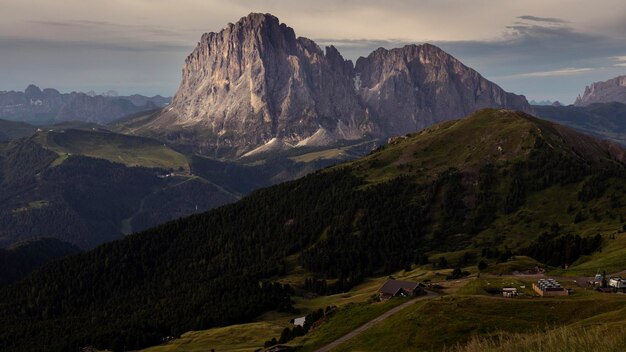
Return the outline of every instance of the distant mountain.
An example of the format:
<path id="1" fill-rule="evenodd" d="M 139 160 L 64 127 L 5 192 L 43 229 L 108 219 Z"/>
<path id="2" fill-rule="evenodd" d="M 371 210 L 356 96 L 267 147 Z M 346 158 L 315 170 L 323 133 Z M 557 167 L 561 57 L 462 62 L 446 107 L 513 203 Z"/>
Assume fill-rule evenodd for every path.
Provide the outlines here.
<path id="1" fill-rule="evenodd" d="M 282 278 L 301 289 L 306 278 L 325 278 L 341 293 L 370 276 L 382 277 L 433 257 L 446 256 L 475 263 L 481 256 L 498 260 L 521 252 L 550 265 L 571 265 L 603 246 L 610 236 L 595 235 L 602 232 L 615 236 L 615 230 L 623 226 L 626 204 L 626 151 L 617 145 L 575 132 L 566 127 L 511 110 L 485 109 L 461 120 L 448 121 L 394 140 L 365 157 L 296 180 L 255 192 L 237 203 L 169 223 L 46 266 L 18 284 L 0 291 L 0 348 L 4 351 L 29 351 L 43 345 L 50 351 L 71 351 L 88 345 L 98 349 L 126 350 L 161 344 L 164 338 L 193 330 L 252 321 L 266 310 L 290 311 L 290 297 L 299 291 L 275 282 Z M 610 253 L 604 258 L 611 263 L 621 263 L 621 257 Z"/>
<path id="2" fill-rule="evenodd" d="M 158 107 L 163 107 L 167 106 L 170 102 L 171 98 L 167 97 L 163 97 L 159 95 L 157 95 L 150 97 L 145 96 L 137 94 L 127 96 L 120 96 L 117 98 L 128 100 L 132 102 L 136 106 L 145 106 L 151 103 Z"/>
<path id="3" fill-rule="evenodd" d="M 40 124 L 48 124 L 61 121 L 74 121 L 93 122 L 102 124 L 110 122 L 124 116 L 142 111 L 151 110 L 167 105 L 168 98 L 157 96 L 151 98 L 138 95 L 123 97 L 111 95 L 93 95 L 75 92 L 63 94 L 56 90 L 47 88 L 42 91 L 39 87 L 30 84 L 24 92 L 9 91 L 0 93 L 0 118 L 5 119 Z"/>
<path id="4" fill-rule="evenodd" d="M 408 133 L 447 119 L 460 118 L 481 107 L 500 107 L 530 112 L 530 107 L 524 97 L 506 92 L 439 48 L 428 44 L 407 46 L 403 48 L 388 50 L 380 48 L 365 58 L 360 58 L 354 65 L 331 46 L 323 50 L 312 40 L 296 36 L 295 31 L 270 14 L 253 13 L 217 33 L 206 33 L 185 61 L 181 84 L 170 105 L 158 114 L 129 121 L 119 128 L 127 132 L 154 136 L 208 155 L 238 157 L 268 150 L 285 150 L 305 146 L 326 146 L 338 141 L 381 138 Z"/>
<path id="5" fill-rule="evenodd" d="M 619 76 L 603 82 L 596 82 L 586 87 L 582 96 L 578 96 L 574 104 L 577 106 L 586 106 L 595 103 L 603 103 L 618 102 L 626 104 L 626 75 L 622 76 Z"/>
<path id="6" fill-rule="evenodd" d="M 528 103 L 531 105 L 552 105 L 554 102 L 550 100 L 544 100 L 538 101 L 532 100 Z"/>
<path id="7" fill-rule="evenodd" d="M 626 146 L 626 104 L 614 102 L 610 103 L 595 103 L 585 106 L 532 106 L 539 117 L 567 125 L 583 132 L 591 134 L 601 138 L 611 140 Z"/>
<path id="8" fill-rule="evenodd" d="M 0 288 L 22 279 L 32 271 L 56 259 L 80 252 L 80 248 L 56 239 L 47 238 L 36 239 L 18 243 L 6 249 L 0 249 Z"/>

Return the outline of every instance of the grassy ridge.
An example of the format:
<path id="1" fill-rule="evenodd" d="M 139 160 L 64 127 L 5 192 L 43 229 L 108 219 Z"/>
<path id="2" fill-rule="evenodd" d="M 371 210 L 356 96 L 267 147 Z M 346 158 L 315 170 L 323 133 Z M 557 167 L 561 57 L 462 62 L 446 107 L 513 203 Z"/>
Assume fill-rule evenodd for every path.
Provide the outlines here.
<path id="1" fill-rule="evenodd" d="M 81 155 L 108 160 L 114 162 L 121 163 L 127 166 L 141 166 L 151 168 L 159 168 L 183 171 L 189 171 L 189 164 L 185 156 L 157 141 L 145 138 L 100 131 L 90 131 L 69 129 L 63 132 L 52 131 L 41 134 L 37 140 L 44 146 L 56 152 L 62 157 L 70 154 Z"/>

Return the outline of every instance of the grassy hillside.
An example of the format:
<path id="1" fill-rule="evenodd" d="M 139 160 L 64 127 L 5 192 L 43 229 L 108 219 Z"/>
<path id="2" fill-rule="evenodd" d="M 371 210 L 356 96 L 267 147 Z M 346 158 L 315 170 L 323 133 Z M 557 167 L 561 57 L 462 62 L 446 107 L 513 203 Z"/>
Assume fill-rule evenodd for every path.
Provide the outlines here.
<path id="1" fill-rule="evenodd" d="M 131 137 L 101 131 L 67 130 L 37 132 L 34 136 L 4 144 L 0 150 L 0 246 L 7 246 L 17 242 L 40 237 L 54 237 L 88 249 L 98 244 L 120 238 L 125 234 L 151 227 L 172 219 L 208 209 L 234 201 L 240 196 L 238 192 L 220 187 L 217 175 L 224 174 L 223 179 L 228 179 L 229 170 L 216 171 L 203 177 L 190 174 L 190 166 L 185 156 L 155 141 L 143 138 Z"/>
<path id="2" fill-rule="evenodd" d="M 127 166 L 140 166 L 150 168 L 159 168 L 184 172 L 189 172 L 189 163 L 184 155 L 155 140 L 139 137 L 123 135 L 100 130 L 92 131 L 69 129 L 68 130 L 44 132 L 40 133 L 35 139 L 45 147 L 58 153 L 62 158 L 68 155 L 81 155 L 95 158 L 99 158 L 123 164 Z"/>
<path id="3" fill-rule="evenodd" d="M 420 279 L 443 279 L 457 268 L 474 268 L 481 260 L 493 267 L 523 255 L 534 259 L 519 260 L 515 265 L 540 264 L 548 268 L 601 265 L 605 253 L 619 250 L 626 211 L 626 174 L 622 149 L 525 114 L 487 109 L 462 120 L 444 123 L 381 148 L 363 159 L 320 171 L 298 180 L 257 191 L 237 203 L 157 227 L 46 267 L 21 283 L 0 292 L 0 349 L 17 352 L 44 344 L 52 350 L 68 350 L 87 345 L 112 349 L 140 348 L 161 343 L 165 337 L 199 329 L 249 323 L 272 310 L 295 315 L 321 305 L 357 298 L 343 293 L 388 275 L 420 266 Z M 571 316 L 575 312 L 585 319 L 608 311 L 607 305 L 576 299 L 580 303 L 550 305 L 548 300 L 528 305 L 526 301 L 511 301 L 498 309 L 493 298 L 480 294 L 480 286 L 462 294 L 416 304 L 407 311 L 409 321 L 423 321 L 425 337 L 441 336 L 450 329 L 454 342 L 468 341 L 472 331 L 488 332 L 510 313 L 521 321 L 519 332 L 529 332 L 534 309 L 541 324 L 575 323 Z M 347 308 L 328 321 L 340 321 L 341 314 L 355 314 L 343 320 L 345 328 L 379 308 L 375 304 L 353 310 Z M 469 306 L 478 302 L 458 324 L 447 318 L 461 307 Z M 410 323 L 387 332 L 405 331 L 408 337 L 423 333 Z M 310 334 L 297 341 L 322 341 L 327 337 Z M 321 294 L 320 302 L 305 301 L 309 293 Z M 393 345 L 405 349 L 407 341 L 396 337 Z M 605 263 L 620 266 L 616 256 Z M 453 284 L 461 286 L 465 281 L 454 279 Z M 454 293 L 456 286 L 447 288 L 445 293 Z"/>
<path id="4" fill-rule="evenodd" d="M 391 317 L 339 347 L 336 351 L 377 351 L 390 349 L 396 351 L 421 351 L 449 349 L 459 344 L 464 344 L 471 340 L 472 336 L 494 337 L 503 332 L 507 334 L 522 333 L 531 334 L 540 331 L 548 331 L 563 325 L 570 325 L 584 319 L 623 308 L 626 302 L 618 297 L 609 300 L 601 298 L 599 294 L 587 299 L 503 299 L 491 297 L 466 297 L 448 296 L 414 305 Z"/>
<path id="5" fill-rule="evenodd" d="M 397 137 L 378 152 L 348 164 L 354 169 L 356 174 L 363 176 L 371 183 L 382 182 L 400 176 L 408 176 L 422 180 L 432 179 L 450 168 L 456 168 L 468 173 L 478 173 L 482 166 L 492 164 L 504 167 L 529 158 L 538 150 L 537 140 L 545 142 L 549 152 L 589 164 L 613 163 L 615 158 L 625 158 L 618 153 L 611 155 L 605 143 L 576 133 L 565 127 L 512 111 L 486 109 L 475 113 L 468 118 L 446 122 L 425 129 L 417 133 Z M 575 136 L 573 140 L 569 137 Z"/>

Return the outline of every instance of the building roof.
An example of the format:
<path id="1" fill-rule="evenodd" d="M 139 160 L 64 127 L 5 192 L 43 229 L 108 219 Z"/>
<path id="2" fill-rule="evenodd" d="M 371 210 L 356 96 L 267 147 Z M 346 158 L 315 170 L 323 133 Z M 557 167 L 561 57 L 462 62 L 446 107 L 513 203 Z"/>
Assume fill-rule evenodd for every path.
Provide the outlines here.
<path id="1" fill-rule="evenodd" d="M 414 282 L 395 280 L 387 280 L 383 286 L 379 290 L 380 293 L 394 295 L 398 293 L 398 291 L 402 289 L 406 289 L 415 290 L 419 285 L 418 283 Z"/>
<path id="2" fill-rule="evenodd" d="M 301 317 L 299 318 L 295 318 L 294 321 L 294 325 L 300 326 L 304 326 L 306 321 L 306 317 Z"/>

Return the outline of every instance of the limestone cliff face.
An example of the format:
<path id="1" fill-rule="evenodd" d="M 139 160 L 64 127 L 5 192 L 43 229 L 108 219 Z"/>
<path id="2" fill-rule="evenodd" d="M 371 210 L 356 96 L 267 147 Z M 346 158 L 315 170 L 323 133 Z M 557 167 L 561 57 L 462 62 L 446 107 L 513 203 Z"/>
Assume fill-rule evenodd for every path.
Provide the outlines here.
<path id="1" fill-rule="evenodd" d="M 596 82 L 591 85 L 586 87 L 583 96 L 578 96 L 574 104 L 577 106 L 586 106 L 595 103 L 601 103 L 618 102 L 626 104 L 626 74 L 603 82 Z"/>
<path id="2" fill-rule="evenodd" d="M 206 131 L 199 143 L 206 143 L 207 148 L 212 147 L 248 151 L 277 138 L 288 144 L 295 144 L 321 130 L 337 132 L 339 138 L 355 139 L 370 131 L 371 127 L 364 119 L 365 114 L 355 93 L 350 75 L 353 64 L 344 60 L 335 48 L 329 46 L 324 53 L 313 41 L 303 38 L 296 38 L 294 31 L 270 15 L 252 14 L 218 33 L 208 33 L 203 35 L 200 42 L 184 63 L 182 83 L 170 106 L 154 124 L 167 128 L 192 126 Z"/>
<path id="3" fill-rule="evenodd" d="M 366 58 L 359 58 L 355 67 L 332 46 L 323 50 L 311 40 L 296 36 L 293 30 L 270 14 L 251 14 L 217 33 L 206 33 L 184 63 L 181 84 L 170 106 L 142 127 L 151 133 L 157 133 L 173 142 L 190 145 L 197 151 L 225 155 L 240 156 L 259 148 L 282 149 L 295 146 L 328 144 L 338 140 L 350 140 L 368 137 L 382 138 L 414 131 L 445 119 L 460 118 L 482 107 L 497 107 L 528 111 L 530 107 L 523 96 L 507 93 L 440 49 L 431 45 L 413 45 L 391 50 L 379 49 Z"/>
<path id="4" fill-rule="evenodd" d="M 459 118 L 466 116 L 478 109 L 489 107 L 499 107 L 522 111 L 530 112 L 530 106 L 523 96 L 508 93 L 436 46 L 424 44 L 422 45 L 409 45 L 402 48 L 388 50 L 381 48 L 375 51 L 366 58 L 358 58 L 356 65 L 355 72 L 359 95 L 383 130 L 387 135 L 397 135 L 421 129 L 444 120 Z"/>

